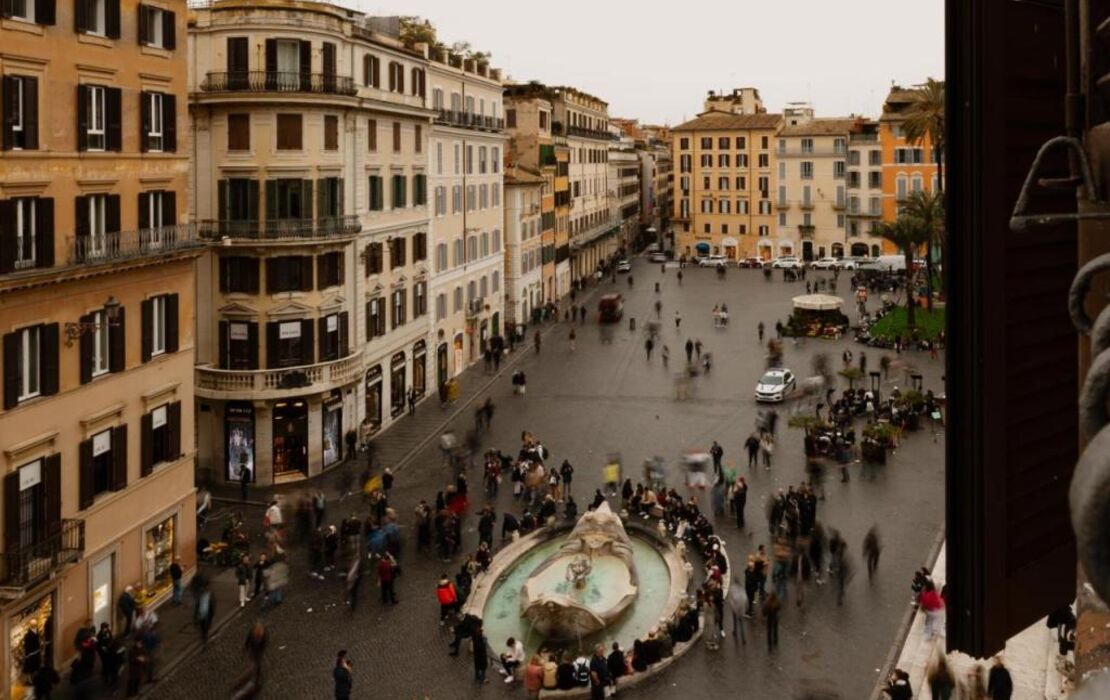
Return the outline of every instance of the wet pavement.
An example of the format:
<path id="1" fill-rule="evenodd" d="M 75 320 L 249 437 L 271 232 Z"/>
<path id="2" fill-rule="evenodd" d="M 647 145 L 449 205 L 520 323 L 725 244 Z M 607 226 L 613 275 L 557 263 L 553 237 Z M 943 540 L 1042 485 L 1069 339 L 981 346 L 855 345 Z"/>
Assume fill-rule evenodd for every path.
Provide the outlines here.
<path id="1" fill-rule="evenodd" d="M 624 276 L 588 291 L 593 296 L 616 289 L 626 296 L 626 318 L 605 337 L 592 318 L 577 328 L 576 350 L 569 349 L 567 324 L 548 324 L 541 352 L 517 350 L 494 376 L 478 368 L 465 374 L 464 402 L 446 410 L 425 401 L 407 430 L 402 421 L 379 438 L 383 463 L 399 465 L 391 502 L 406 525 L 419 498 L 433 499 L 451 477 L 443 465 L 432 430 L 454 415 L 453 425 L 460 433 L 474 424 L 469 398 L 491 396 L 496 407 L 492 430 L 483 435 L 483 446 L 516 453 L 522 429 L 533 431 L 550 451 L 555 465 L 568 458 L 576 469 L 573 491 L 583 508 L 601 482 L 601 468 L 608 453 L 618 452 L 634 479 L 645 459 L 659 454 L 673 466 L 686 449 L 706 450 L 714 439 L 749 481 L 748 528 L 740 532 L 728 520 L 717 525 L 735 564 L 768 539 L 764 505 L 769 494 L 805 479 L 801 431 L 785 427 L 793 402 L 780 406 L 779 440 L 772 469 L 748 471 L 742 448 L 760 410 L 752 396 L 766 354 L 755 333 L 761 319 L 773 335 L 775 320 L 787 320 L 791 297 L 805 292 L 803 282 L 766 281 L 759 271 L 731 269 L 723 280 L 710 269 L 686 268 L 681 287 L 674 270 L 636 260 L 631 290 Z M 816 681 L 837 689 L 845 700 L 869 696 L 909 605 L 911 573 L 923 563 L 943 524 L 943 434 L 911 433 L 883 467 L 869 471 L 853 464 L 850 483 L 842 484 L 833 474 L 817 513 L 820 521 L 841 531 L 859 568 L 860 543 L 868 528 L 878 523 L 885 544 L 878 574 L 870 584 L 864 572 L 851 581 L 842 607 L 829 586 L 810 586 L 804 606 L 796 608 L 792 591 L 782 616 L 778 651 L 767 653 L 762 622 L 754 619 L 746 647 L 727 639 L 716 652 L 699 647 L 657 677 L 620 695 L 630 698 L 655 698 L 678 691 L 698 698 L 726 690 L 751 698 L 789 698 L 804 684 Z M 249 625 L 262 615 L 270 632 L 261 698 L 331 697 L 331 668 L 337 649 L 348 649 L 354 665 L 354 698 L 420 698 L 511 697 L 524 695 L 519 685 L 506 688 L 495 673 L 489 686 L 475 685 L 469 657 L 448 657 L 446 632 L 439 626 L 434 587 L 441 570 L 455 573 L 462 557 L 447 563 L 416 553 L 411 530 L 407 529 L 397 606 L 382 606 L 372 577 L 364 580 L 361 605 L 353 614 L 345 605 L 341 579 L 321 581 L 307 576 L 307 556 L 299 546 L 291 547 L 292 578 L 283 604 L 263 615 L 255 602 L 222 629 L 207 648 L 177 666 L 153 691 L 160 698 L 226 697 L 245 664 L 242 647 Z M 687 338 L 699 339 L 714 358 L 711 374 L 698 378 L 689 400 L 675 401 L 673 379 Z M 785 364 L 804 378 L 813 355 L 824 352 L 837 369 L 845 347 L 858 357 L 862 348 L 848 340 L 785 342 Z M 662 342 L 670 348 L 670 369 L 663 368 L 658 347 L 649 362 L 645 357 L 642 331 L 657 298 L 662 300 Z M 925 376 L 925 387 L 939 390 L 943 364 L 922 352 L 902 355 Z M 518 367 L 528 374 L 527 396 L 512 396 L 509 373 Z M 339 503 L 332 497 L 328 512 L 336 520 L 361 506 L 355 497 Z M 727 302 L 732 316 L 727 328 L 714 328 L 711 307 Z M 464 553 L 477 547 L 476 517 L 464 521 Z M 471 513 L 483 502 L 479 471 L 471 473 Z M 503 487 L 496 510 L 521 510 Z M 345 478 L 339 471 L 323 478 L 329 493 Z M 881 352 L 866 350 L 869 368 L 877 370 Z M 258 526 L 261 508 L 245 506 L 246 516 Z M 679 486 L 682 475 L 673 467 L 668 481 Z M 676 309 L 683 319 L 677 331 L 673 320 Z M 638 331 L 630 332 L 628 318 L 635 317 Z M 848 294 L 848 281 L 842 278 L 839 292 Z M 489 640 L 498 651 L 505 640 Z"/>

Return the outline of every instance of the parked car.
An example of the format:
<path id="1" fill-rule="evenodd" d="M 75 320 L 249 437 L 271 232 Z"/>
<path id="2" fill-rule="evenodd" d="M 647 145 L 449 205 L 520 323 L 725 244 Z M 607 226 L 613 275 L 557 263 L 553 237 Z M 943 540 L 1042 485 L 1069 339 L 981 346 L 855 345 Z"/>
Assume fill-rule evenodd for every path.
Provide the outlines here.
<path id="1" fill-rule="evenodd" d="M 758 257 L 749 257 L 741 260 L 737 265 L 742 268 L 757 269 L 763 268 L 764 260 Z"/>
<path id="2" fill-rule="evenodd" d="M 802 262 L 795 256 L 782 256 L 773 261 L 771 265 L 772 269 L 801 269 L 803 266 Z"/>
<path id="3" fill-rule="evenodd" d="M 619 260 L 616 265 L 616 272 L 620 273 L 624 273 L 631 272 L 631 265 L 630 261 L 626 260 Z"/>
<path id="4" fill-rule="evenodd" d="M 619 321 L 623 315 L 623 298 L 621 294 L 606 294 L 598 302 L 599 320 L 602 323 L 614 323 Z"/>
<path id="5" fill-rule="evenodd" d="M 668 261 L 668 258 L 666 254 L 662 252 L 652 252 L 649 259 L 653 263 L 664 263 Z"/>
<path id="6" fill-rule="evenodd" d="M 701 258 L 698 262 L 699 267 L 715 267 L 719 265 L 728 265 L 728 260 L 725 256 L 719 255 L 711 255 Z"/>
<path id="7" fill-rule="evenodd" d="M 860 264 L 867 261 L 869 259 L 865 258 L 846 257 L 838 260 L 834 268 L 842 270 L 857 270 Z"/>
<path id="8" fill-rule="evenodd" d="M 758 402 L 782 402 L 790 394 L 796 390 L 796 378 L 789 369 L 778 368 L 769 370 L 758 381 L 755 390 L 755 397 Z"/>
<path id="9" fill-rule="evenodd" d="M 820 270 L 833 269 L 837 268 L 840 262 L 837 258 L 829 257 L 825 257 L 814 261 L 809 264 L 810 268 Z"/>

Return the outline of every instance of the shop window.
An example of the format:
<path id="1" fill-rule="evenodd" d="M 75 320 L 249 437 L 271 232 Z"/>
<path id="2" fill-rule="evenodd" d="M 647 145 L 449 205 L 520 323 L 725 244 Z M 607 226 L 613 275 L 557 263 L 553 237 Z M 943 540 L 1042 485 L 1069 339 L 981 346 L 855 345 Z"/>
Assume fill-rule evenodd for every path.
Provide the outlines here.
<path id="1" fill-rule="evenodd" d="M 391 361 L 391 375 L 390 379 L 391 389 L 391 417 L 398 417 L 405 409 L 407 397 L 406 374 L 406 359 L 404 351 L 395 354 Z"/>
<path id="2" fill-rule="evenodd" d="M 170 568 L 176 554 L 176 516 L 171 516 L 146 531 L 144 538 L 144 558 L 143 565 L 145 594 L 149 597 L 159 595 L 171 586 Z"/>

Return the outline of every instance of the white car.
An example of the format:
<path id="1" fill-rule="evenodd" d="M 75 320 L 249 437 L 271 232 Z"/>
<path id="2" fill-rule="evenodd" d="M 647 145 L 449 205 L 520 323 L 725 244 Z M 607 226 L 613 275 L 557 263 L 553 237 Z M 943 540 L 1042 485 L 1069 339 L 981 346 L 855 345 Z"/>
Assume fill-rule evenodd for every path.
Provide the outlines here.
<path id="1" fill-rule="evenodd" d="M 809 264 L 810 268 L 819 270 L 832 269 L 836 268 L 840 262 L 837 258 L 825 257 L 814 261 Z"/>
<path id="2" fill-rule="evenodd" d="M 631 263 L 627 260 L 619 260 L 616 265 L 616 272 L 621 273 L 631 272 Z"/>
<path id="3" fill-rule="evenodd" d="M 701 258 L 698 262 L 699 267 L 715 267 L 719 265 L 727 265 L 728 260 L 725 256 L 717 255 L 712 255 Z"/>
<path id="4" fill-rule="evenodd" d="M 767 371 L 756 384 L 755 397 L 758 402 L 783 402 L 787 396 L 795 391 L 797 386 L 795 377 L 789 369 L 781 368 L 775 368 Z"/>
<path id="5" fill-rule="evenodd" d="M 661 252 L 653 252 L 650 256 L 650 262 L 655 263 L 666 263 L 668 259 L 665 253 Z"/>
<path id="6" fill-rule="evenodd" d="M 865 262 L 869 259 L 849 258 L 842 258 L 837 261 L 834 267 L 841 270 L 854 270 L 858 269 L 861 262 Z"/>
<path id="7" fill-rule="evenodd" d="M 796 257 L 792 256 L 783 256 L 773 261 L 771 265 L 772 269 L 801 269 L 803 266 L 802 262 Z"/>

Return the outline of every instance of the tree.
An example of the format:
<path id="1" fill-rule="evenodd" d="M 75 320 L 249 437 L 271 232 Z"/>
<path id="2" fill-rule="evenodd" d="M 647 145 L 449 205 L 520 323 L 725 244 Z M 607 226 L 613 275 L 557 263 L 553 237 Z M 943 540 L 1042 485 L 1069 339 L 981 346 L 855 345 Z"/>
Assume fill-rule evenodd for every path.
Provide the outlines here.
<path id="1" fill-rule="evenodd" d="M 437 36 L 435 27 L 430 21 L 417 16 L 401 16 L 400 21 L 400 38 L 406 47 L 411 48 L 419 43 L 424 43 L 434 47 L 437 43 Z"/>
<path id="2" fill-rule="evenodd" d="M 930 193 L 923 191 L 913 191 L 901 207 L 901 212 L 920 221 L 930 232 L 927 248 L 931 251 L 930 245 L 935 242 L 941 246 L 943 261 L 945 221 L 945 213 L 943 195 L 939 193 Z M 928 297 L 927 304 L 931 312 L 933 307 L 932 300 L 933 286 L 932 281 L 931 256 L 927 251 L 926 262 L 928 278 L 926 284 Z"/>
<path id="3" fill-rule="evenodd" d="M 925 84 L 914 89 L 912 101 L 906 111 L 906 117 L 903 127 L 906 140 L 910 143 L 923 145 L 927 142 L 932 144 L 934 161 L 937 167 L 937 191 L 942 194 L 944 185 L 944 168 L 943 155 L 945 147 L 945 81 L 929 78 Z M 932 308 L 933 248 L 931 239 L 926 245 L 926 267 L 928 279 L 928 308 Z M 941 266 L 943 271 L 945 263 L 946 244 L 941 240 Z"/>
<path id="4" fill-rule="evenodd" d="M 907 310 L 907 326 L 912 329 L 916 324 L 915 312 L 916 302 L 913 291 L 914 259 L 917 251 L 926 244 L 931 234 L 930 229 L 921 220 L 903 213 L 893 222 L 883 223 L 878 230 L 879 235 L 893 244 L 904 253 L 906 270 Z"/>

